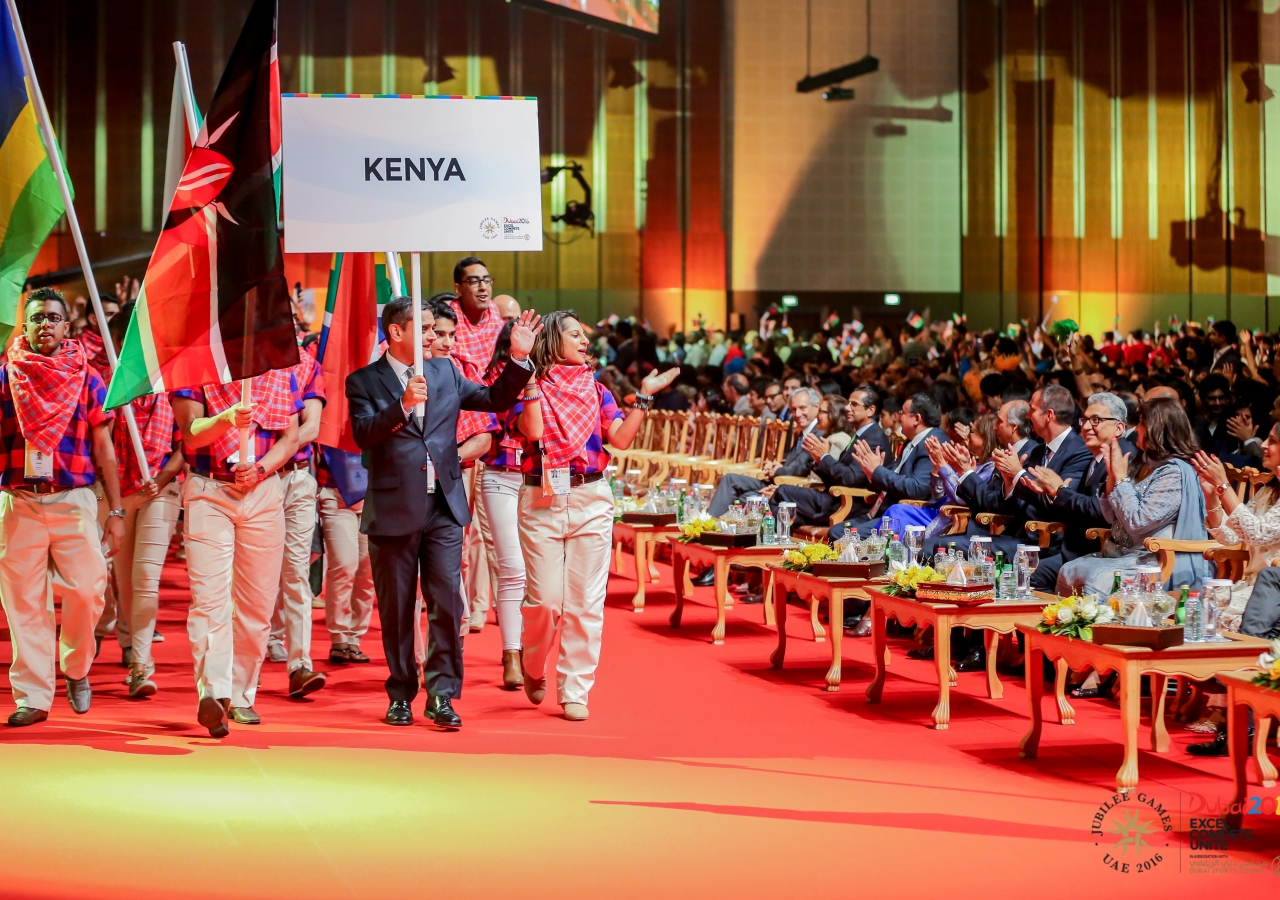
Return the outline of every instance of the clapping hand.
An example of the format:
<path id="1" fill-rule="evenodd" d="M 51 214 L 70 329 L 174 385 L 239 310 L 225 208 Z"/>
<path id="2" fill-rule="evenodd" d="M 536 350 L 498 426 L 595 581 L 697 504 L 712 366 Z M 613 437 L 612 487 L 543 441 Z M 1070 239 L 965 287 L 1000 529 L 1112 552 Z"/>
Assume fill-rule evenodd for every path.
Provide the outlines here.
<path id="1" fill-rule="evenodd" d="M 775 472 L 781 467 L 782 463 L 775 459 L 764 461 L 761 466 L 762 472 L 766 478 L 772 478 Z"/>
<path id="2" fill-rule="evenodd" d="M 1258 427 L 1252 423 L 1252 416 L 1250 410 L 1242 409 L 1237 414 L 1230 417 L 1227 422 L 1227 431 L 1230 436 L 1243 443 L 1257 437 Z"/>
<path id="3" fill-rule="evenodd" d="M 1033 490 L 1041 494 L 1055 497 L 1062 487 L 1068 486 L 1073 479 L 1062 479 L 1058 473 L 1046 466 L 1034 466 L 1029 471 L 1031 478 L 1028 482 L 1028 486 Z"/>
<path id="4" fill-rule="evenodd" d="M 1019 472 L 1026 457 L 1019 458 L 1011 448 L 995 448 L 992 453 L 992 458 L 995 468 L 1007 479 L 1012 479 Z"/>
<path id="5" fill-rule="evenodd" d="M 533 347 L 535 337 L 542 328 L 540 317 L 532 310 L 525 310 L 513 325 L 510 337 L 510 350 L 512 359 L 521 360 L 527 358 Z M 670 376 L 673 380 L 678 374 L 678 369 L 674 369 L 675 375 Z"/>
<path id="6" fill-rule="evenodd" d="M 830 441 L 811 432 L 805 436 L 802 442 L 803 449 L 808 452 L 815 462 L 819 460 L 830 451 L 831 446 Z"/>
<path id="7" fill-rule="evenodd" d="M 940 445 L 945 460 L 955 471 L 963 477 L 975 469 L 974 459 L 968 449 L 956 443 L 952 442 Z"/>
<path id="8" fill-rule="evenodd" d="M 873 450 L 865 440 L 858 440 L 854 446 L 854 458 L 863 469 L 868 479 L 870 479 L 875 469 L 883 465 L 885 460 L 884 450 Z"/>
<path id="9" fill-rule="evenodd" d="M 943 445 L 935 436 L 931 436 L 925 439 L 925 448 L 930 458 L 932 465 L 932 472 L 936 475 L 944 465 L 947 465 L 947 460 L 943 450 Z"/>
<path id="10" fill-rule="evenodd" d="M 1123 453 L 1118 442 L 1112 442 L 1103 457 L 1108 469 L 1108 493 L 1114 490 L 1118 483 L 1128 477 L 1128 469 L 1130 456 Z"/>
<path id="11" fill-rule="evenodd" d="M 1233 385 L 1236 378 L 1235 364 L 1231 363 L 1224 363 L 1221 370 L 1221 374 Z"/>
<path id="12" fill-rule="evenodd" d="M 1206 497 L 1210 497 L 1217 492 L 1217 487 L 1230 483 L 1224 466 L 1217 456 L 1211 456 L 1202 450 L 1197 452 L 1190 461 L 1197 474 Z"/>
<path id="13" fill-rule="evenodd" d="M 954 432 L 954 436 L 957 442 L 962 443 L 967 443 L 969 439 L 972 427 L 966 424 L 957 422 L 952 425 L 952 429 Z"/>

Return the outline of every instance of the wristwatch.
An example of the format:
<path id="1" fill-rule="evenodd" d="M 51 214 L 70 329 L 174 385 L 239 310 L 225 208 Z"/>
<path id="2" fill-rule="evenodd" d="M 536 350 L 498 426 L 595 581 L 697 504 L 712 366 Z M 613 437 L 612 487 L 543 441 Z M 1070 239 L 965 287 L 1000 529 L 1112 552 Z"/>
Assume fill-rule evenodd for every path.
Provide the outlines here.
<path id="1" fill-rule="evenodd" d="M 109 511 L 109 517 L 116 517 L 125 518 L 125 508 L 119 508 L 117 509 L 113 509 Z"/>
<path id="2" fill-rule="evenodd" d="M 1229 483 L 1224 483 L 1217 486 L 1216 491 L 1220 497 L 1225 495 L 1226 491 L 1230 489 Z"/>
<path id="3" fill-rule="evenodd" d="M 259 479 L 265 478 L 267 476 L 267 472 L 262 464 L 257 464 L 256 468 L 258 473 Z"/>

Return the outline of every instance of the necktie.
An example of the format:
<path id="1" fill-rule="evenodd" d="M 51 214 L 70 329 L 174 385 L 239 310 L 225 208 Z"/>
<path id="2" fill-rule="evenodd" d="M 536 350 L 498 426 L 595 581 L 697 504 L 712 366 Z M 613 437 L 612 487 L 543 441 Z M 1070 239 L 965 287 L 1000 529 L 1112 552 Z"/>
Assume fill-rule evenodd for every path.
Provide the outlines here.
<path id="1" fill-rule="evenodd" d="M 417 413 L 415 406 L 412 418 L 415 423 L 418 427 L 420 431 L 423 430 L 423 417 Z M 404 380 L 404 385 L 407 390 L 409 381 L 414 377 L 414 371 L 413 367 L 408 367 L 405 372 Z"/>

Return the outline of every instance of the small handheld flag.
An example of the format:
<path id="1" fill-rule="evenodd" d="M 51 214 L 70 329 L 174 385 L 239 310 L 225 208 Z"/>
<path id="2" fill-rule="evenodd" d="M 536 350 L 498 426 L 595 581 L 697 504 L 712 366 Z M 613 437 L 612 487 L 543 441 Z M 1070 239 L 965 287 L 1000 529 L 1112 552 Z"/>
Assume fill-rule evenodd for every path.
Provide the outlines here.
<path id="1" fill-rule="evenodd" d="M 914 312 L 910 312 L 906 320 L 907 324 L 913 328 L 918 328 L 922 326 L 924 320 L 920 314 Z"/>

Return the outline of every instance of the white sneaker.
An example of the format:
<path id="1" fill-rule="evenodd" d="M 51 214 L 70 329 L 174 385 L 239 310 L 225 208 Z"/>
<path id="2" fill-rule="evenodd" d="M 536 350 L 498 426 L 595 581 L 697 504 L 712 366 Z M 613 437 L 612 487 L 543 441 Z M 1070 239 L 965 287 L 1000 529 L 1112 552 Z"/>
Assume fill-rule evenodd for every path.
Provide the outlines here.
<path id="1" fill-rule="evenodd" d="M 288 655 L 283 645 L 276 643 L 269 643 L 267 657 L 270 662 L 281 663 L 288 661 Z"/>

